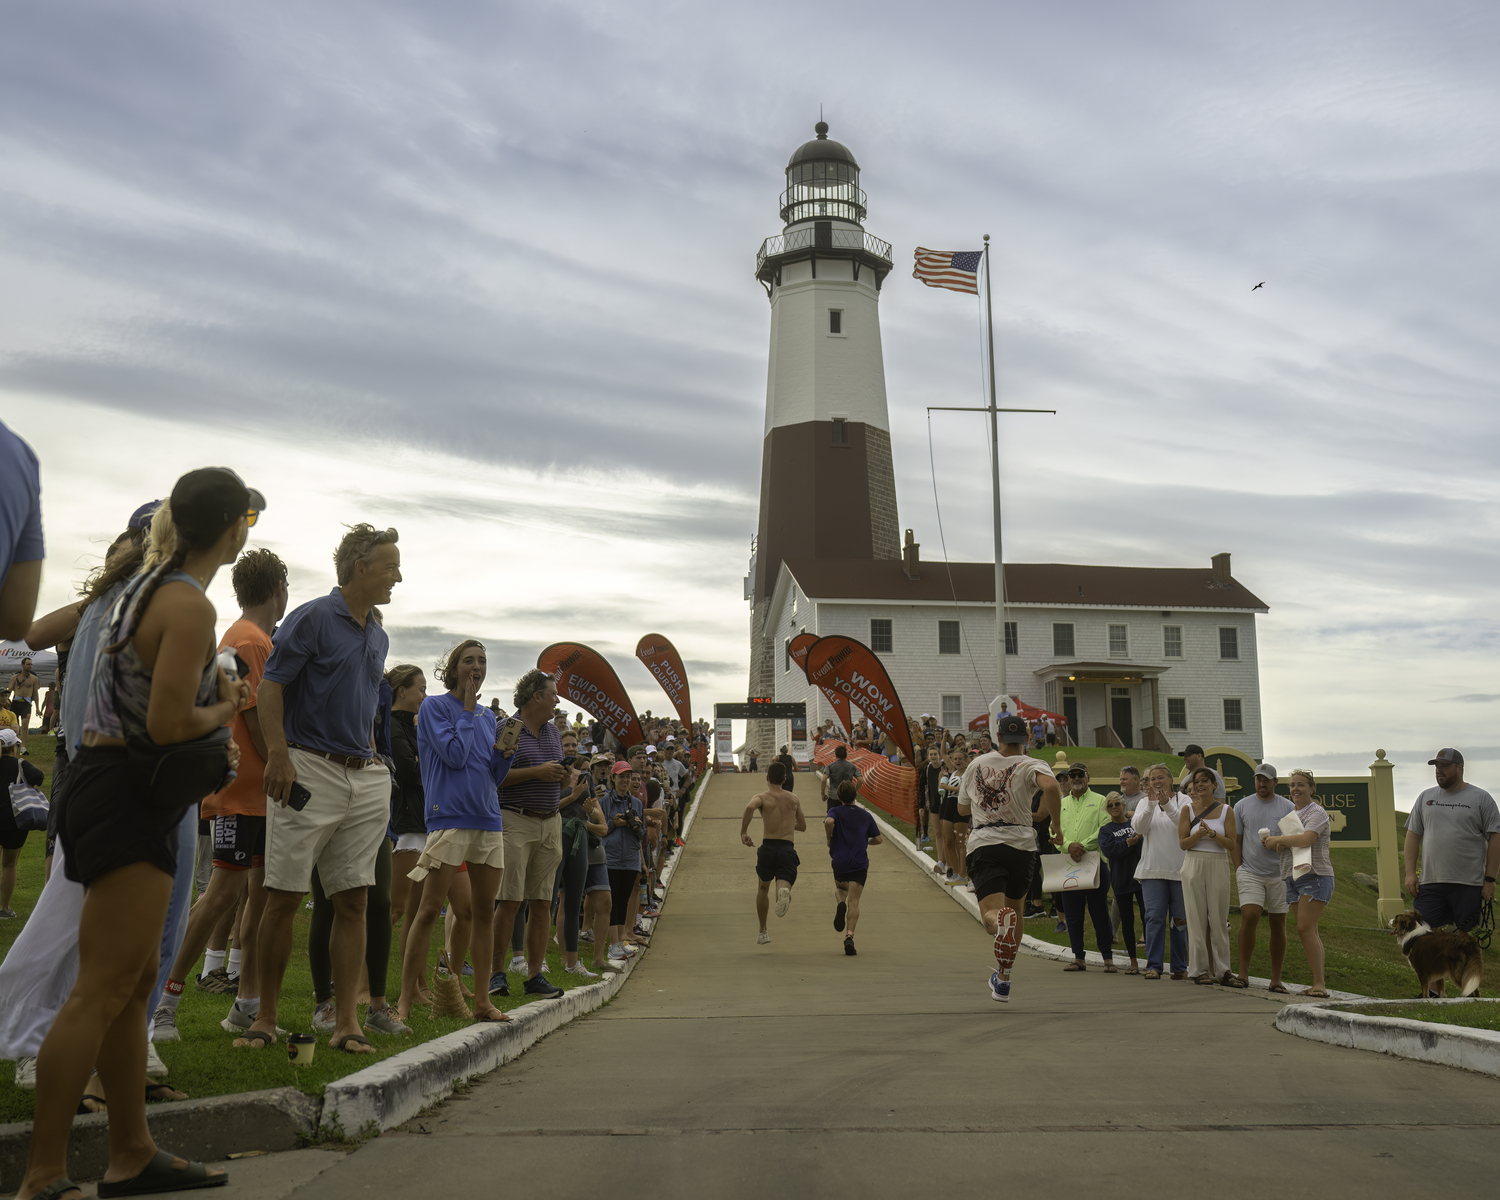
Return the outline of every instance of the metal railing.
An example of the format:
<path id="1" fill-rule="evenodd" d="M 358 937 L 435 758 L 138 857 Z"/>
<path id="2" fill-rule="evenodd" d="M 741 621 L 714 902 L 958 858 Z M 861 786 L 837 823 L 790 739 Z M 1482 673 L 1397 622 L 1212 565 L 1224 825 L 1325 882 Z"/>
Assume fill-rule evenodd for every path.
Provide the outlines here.
<path id="1" fill-rule="evenodd" d="M 836 228 L 825 231 L 825 240 L 816 240 L 817 227 L 808 227 L 768 238 L 764 241 L 757 258 L 757 274 L 761 271 L 768 258 L 803 250 L 819 249 L 846 250 L 861 250 L 887 263 L 891 262 L 891 244 L 860 230 Z"/>
<path id="2" fill-rule="evenodd" d="M 852 183 L 800 183 L 788 187 L 782 195 L 780 212 L 783 222 L 788 223 L 806 219 L 831 218 L 862 222 L 867 214 L 866 193 Z"/>

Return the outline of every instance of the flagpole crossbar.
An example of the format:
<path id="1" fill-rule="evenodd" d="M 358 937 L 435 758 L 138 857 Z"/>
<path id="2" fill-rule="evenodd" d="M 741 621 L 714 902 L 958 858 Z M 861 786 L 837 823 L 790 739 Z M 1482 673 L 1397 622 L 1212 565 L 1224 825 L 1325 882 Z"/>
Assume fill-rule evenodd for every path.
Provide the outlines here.
<path id="1" fill-rule="evenodd" d="M 929 406 L 925 411 L 956 411 L 989 413 L 994 412 L 1041 413 L 1056 414 L 1058 410 L 1048 409 L 1016 408 L 999 407 L 993 409 L 989 407 Z"/>

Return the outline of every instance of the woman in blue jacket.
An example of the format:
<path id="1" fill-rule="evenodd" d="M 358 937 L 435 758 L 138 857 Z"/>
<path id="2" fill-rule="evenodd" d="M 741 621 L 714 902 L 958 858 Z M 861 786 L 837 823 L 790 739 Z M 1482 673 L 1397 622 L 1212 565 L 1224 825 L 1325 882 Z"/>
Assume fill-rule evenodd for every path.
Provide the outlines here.
<path id="1" fill-rule="evenodd" d="M 1130 968 L 1124 973 L 1134 975 L 1140 974 L 1136 950 L 1137 945 L 1134 916 L 1134 907 L 1141 891 L 1141 884 L 1134 878 L 1141 856 L 1141 837 L 1130 824 L 1124 801 L 1120 793 L 1112 791 L 1107 795 L 1106 810 L 1111 821 L 1099 830 L 1099 846 L 1108 863 L 1112 891 L 1117 900 L 1121 932 L 1130 957 Z"/>

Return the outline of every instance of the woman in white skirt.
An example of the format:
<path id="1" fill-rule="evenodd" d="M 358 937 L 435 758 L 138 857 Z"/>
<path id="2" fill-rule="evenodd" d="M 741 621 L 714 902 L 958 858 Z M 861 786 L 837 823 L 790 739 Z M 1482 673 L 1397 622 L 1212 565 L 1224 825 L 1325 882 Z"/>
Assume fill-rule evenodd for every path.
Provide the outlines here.
<path id="1" fill-rule="evenodd" d="M 1231 873 L 1239 861 L 1239 846 L 1233 811 L 1214 795 L 1218 782 L 1213 770 L 1200 767 L 1193 772 L 1188 784 L 1191 805 L 1183 805 L 1178 818 L 1179 845 L 1185 851 L 1182 872 L 1182 890 L 1188 929 L 1189 953 L 1188 973 L 1196 984 L 1239 982 L 1232 972 L 1227 928 Z"/>

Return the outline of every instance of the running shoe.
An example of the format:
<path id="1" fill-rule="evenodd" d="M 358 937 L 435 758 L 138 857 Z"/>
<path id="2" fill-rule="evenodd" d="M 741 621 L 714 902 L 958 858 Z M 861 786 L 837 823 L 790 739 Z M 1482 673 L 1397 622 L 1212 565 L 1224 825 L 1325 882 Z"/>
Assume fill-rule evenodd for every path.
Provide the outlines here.
<path id="1" fill-rule="evenodd" d="M 1001 980 L 997 972 L 992 972 L 990 979 L 990 992 L 992 999 L 998 1002 L 1009 1002 L 1012 983 L 1008 980 Z"/>
<path id="2" fill-rule="evenodd" d="M 1054 932 L 1061 933 L 1067 932 L 1066 920 L 1058 920 L 1054 928 Z"/>
<path id="3" fill-rule="evenodd" d="M 159 1080 L 166 1078 L 169 1073 L 167 1066 L 160 1057 L 153 1044 L 148 1041 L 145 1068 L 145 1074 L 148 1079 Z"/>
<path id="4" fill-rule="evenodd" d="M 14 910 L 7 908 L 0 908 L 0 919 L 16 919 L 17 915 Z"/>
<path id="5" fill-rule="evenodd" d="M 16 1060 L 15 1077 L 15 1085 L 24 1090 L 36 1090 L 36 1056 L 21 1056 Z"/>
<path id="6" fill-rule="evenodd" d="M 763 945 L 769 943 L 771 939 L 767 930 L 761 929 L 758 934 L 757 943 Z"/>
<path id="7" fill-rule="evenodd" d="M 217 968 L 205 974 L 197 974 L 196 991 L 218 994 L 236 994 L 238 987 L 238 977 L 231 979 L 224 968 Z"/>
<path id="8" fill-rule="evenodd" d="M 333 1032 L 336 1028 L 337 1023 L 336 1012 L 336 1000 L 331 997 L 316 1006 L 311 1021 L 312 1027 L 316 1030 L 324 1032 Z"/>
<path id="9" fill-rule="evenodd" d="M 845 928 L 846 920 L 847 903 L 840 900 L 837 904 L 836 911 L 833 922 L 833 926 L 836 931 L 842 932 Z"/>
<path id="10" fill-rule="evenodd" d="M 608 961 L 598 964 L 594 964 L 598 969 L 602 973 L 618 974 L 624 971 L 623 963 L 616 961 Z"/>
<path id="11" fill-rule="evenodd" d="M 595 939 L 592 930 L 582 930 L 579 934 L 579 941 L 593 944 Z"/>
<path id="12" fill-rule="evenodd" d="M 775 911 L 778 918 L 784 917 L 788 910 L 791 898 L 791 891 L 789 887 L 778 890 L 775 906 Z"/>
<path id="13" fill-rule="evenodd" d="M 592 979 L 599 978 L 598 974 L 585 967 L 581 961 L 569 966 L 565 966 L 563 969 L 565 973 L 572 974 L 581 978 Z"/>
<path id="14" fill-rule="evenodd" d="M 180 1041 L 181 1037 L 177 1027 L 177 1011 L 175 1006 L 162 1005 L 155 1011 L 151 1041 L 172 1042 Z"/>
<path id="15" fill-rule="evenodd" d="M 637 950 L 635 946 L 622 943 L 611 947 L 608 954 L 610 960 L 622 962 L 635 956 Z"/>
<path id="16" fill-rule="evenodd" d="M 510 996 L 506 974 L 502 971 L 496 971 L 490 978 L 488 991 L 489 995 Z"/>
<path id="17" fill-rule="evenodd" d="M 364 1023 L 366 1029 L 385 1034 L 395 1035 L 410 1034 L 412 1029 L 400 1020 L 394 1006 L 388 1006 L 378 1009 L 371 1007 L 367 1010 Z"/>
<path id="18" fill-rule="evenodd" d="M 236 1000 L 220 1024 L 221 1028 L 230 1033 L 241 1033 L 249 1029 L 258 1015 L 258 1003 L 254 1009 L 246 1010 Z"/>
<path id="19" fill-rule="evenodd" d="M 854 945 L 852 935 L 847 935 L 844 939 L 844 952 L 846 956 L 855 956 L 857 952 Z"/>
<path id="20" fill-rule="evenodd" d="M 547 999 L 558 999 L 564 995 L 564 989 L 550 983 L 543 974 L 539 973 L 527 980 L 524 986 L 524 994 L 537 996 Z"/>
<path id="21" fill-rule="evenodd" d="M 507 970 L 511 973 L 527 974 L 528 968 L 528 964 L 526 958 L 521 955 L 513 955 Z"/>

